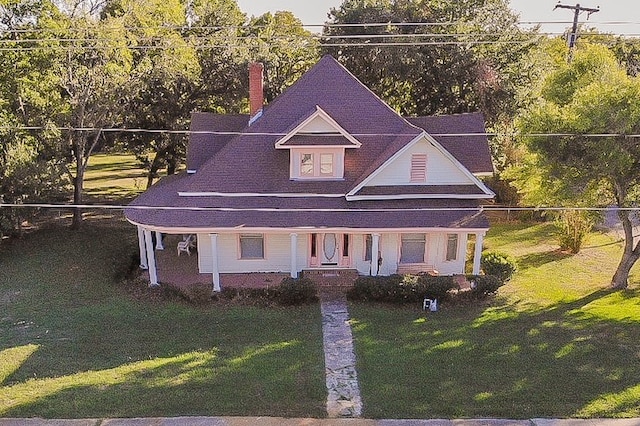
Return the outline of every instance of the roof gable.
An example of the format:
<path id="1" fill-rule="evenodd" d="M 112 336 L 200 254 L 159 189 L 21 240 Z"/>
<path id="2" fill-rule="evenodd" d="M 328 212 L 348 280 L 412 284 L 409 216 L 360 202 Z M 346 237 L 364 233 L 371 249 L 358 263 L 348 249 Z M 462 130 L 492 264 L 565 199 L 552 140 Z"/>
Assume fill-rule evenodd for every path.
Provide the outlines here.
<path id="1" fill-rule="evenodd" d="M 372 193 L 371 189 L 363 192 L 364 188 L 381 186 L 386 187 L 393 187 L 399 192 L 395 194 L 385 194 L 384 198 L 398 198 L 411 194 L 417 198 L 421 197 L 409 189 L 399 193 L 404 187 L 419 186 L 436 186 L 442 188 L 474 185 L 477 189 L 474 193 L 483 195 L 474 198 L 492 198 L 495 194 L 489 189 L 431 136 L 424 132 L 410 143 L 396 152 L 374 171 L 351 190 L 347 195 L 348 199 L 361 199 L 364 193 Z M 409 165 L 412 153 L 424 153 L 429 160 L 428 170 L 435 167 L 435 172 L 429 171 L 427 181 L 418 185 L 412 184 L 409 177 L 410 169 Z M 438 195 L 455 197 L 461 194 L 443 192 Z M 426 191 L 424 196 L 433 197 L 432 191 Z M 376 198 L 374 194 L 365 196 Z"/>
<path id="2" fill-rule="evenodd" d="M 430 134 L 433 138 L 471 172 L 475 174 L 493 174 L 493 167 L 485 127 L 484 118 L 482 113 L 471 113 L 437 116 L 407 117 L 406 120 Z"/>
<path id="3" fill-rule="evenodd" d="M 421 131 L 407 122 L 375 95 L 332 57 L 326 55 L 310 70 L 265 108 L 261 117 L 230 141 L 213 157 L 202 166 L 190 184 L 191 192 L 218 192 L 222 193 L 243 192 L 255 193 L 264 192 L 347 193 L 373 163 L 391 146 L 402 146 L 415 138 Z M 318 107 L 348 135 L 356 135 L 362 149 L 347 150 L 345 157 L 345 173 L 343 179 L 335 182 L 291 182 L 289 172 L 289 153 L 285 150 L 273 148 L 277 142 L 318 111 Z"/>
<path id="4" fill-rule="evenodd" d="M 351 135 L 317 104 L 315 110 L 289 132 L 275 143 L 276 149 L 286 149 L 293 146 L 339 146 L 347 148 L 358 148 L 362 145 L 356 138 Z"/>

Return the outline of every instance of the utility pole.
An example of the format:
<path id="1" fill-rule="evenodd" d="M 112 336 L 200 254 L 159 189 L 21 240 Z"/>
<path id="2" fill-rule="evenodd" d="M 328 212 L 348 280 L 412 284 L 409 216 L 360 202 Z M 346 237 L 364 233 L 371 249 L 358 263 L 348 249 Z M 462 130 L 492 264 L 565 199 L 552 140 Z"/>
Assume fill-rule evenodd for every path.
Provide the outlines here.
<path id="1" fill-rule="evenodd" d="M 568 62 L 571 62 L 574 47 L 577 39 L 578 33 L 578 22 L 579 16 L 583 11 L 587 11 L 587 20 L 590 16 L 590 15 L 599 11 L 599 7 L 594 9 L 595 8 L 582 7 L 579 3 L 574 6 L 566 5 L 558 3 L 554 8 L 554 10 L 560 8 L 574 10 L 574 17 L 572 31 L 569 35 L 569 53 Z"/>

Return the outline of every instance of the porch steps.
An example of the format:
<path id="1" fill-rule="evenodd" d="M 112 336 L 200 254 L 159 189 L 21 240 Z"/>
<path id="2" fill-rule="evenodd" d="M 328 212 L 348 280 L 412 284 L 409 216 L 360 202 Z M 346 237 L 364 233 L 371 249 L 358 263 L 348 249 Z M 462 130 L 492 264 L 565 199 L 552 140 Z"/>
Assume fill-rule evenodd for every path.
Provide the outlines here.
<path id="1" fill-rule="evenodd" d="M 353 286 L 354 282 L 359 276 L 357 270 L 353 269 L 315 269 L 311 270 L 303 270 L 303 276 L 312 280 L 318 287 L 323 288 L 328 287 L 332 288 L 336 287 L 345 288 L 349 288 Z"/>

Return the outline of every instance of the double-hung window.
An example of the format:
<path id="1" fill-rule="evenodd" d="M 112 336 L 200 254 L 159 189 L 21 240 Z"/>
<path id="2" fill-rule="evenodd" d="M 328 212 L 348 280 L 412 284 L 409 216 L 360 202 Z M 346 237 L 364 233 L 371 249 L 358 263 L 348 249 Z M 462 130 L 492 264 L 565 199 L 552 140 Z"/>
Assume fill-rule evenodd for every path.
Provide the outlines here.
<path id="1" fill-rule="evenodd" d="M 335 177 L 335 157 L 334 153 L 300 153 L 300 177 L 313 177 L 317 178 L 322 177 Z"/>
<path id="2" fill-rule="evenodd" d="M 365 237 L 365 251 L 364 260 L 367 261 L 371 261 L 372 259 L 372 235 L 370 234 L 366 234 Z"/>
<path id="3" fill-rule="evenodd" d="M 401 239 L 401 250 L 400 263 L 406 264 L 417 263 L 424 263 L 425 256 L 426 240 L 425 234 L 419 234 L 402 234 Z"/>
<path id="4" fill-rule="evenodd" d="M 447 234 L 446 257 L 445 256 L 446 261 L 453 261 L 457 260 L 458 244 L 458 234 Z"/>
<path id="5" fill-rule="evenodd" d="M 320 176 L 334 176 L 334 155 L 331 153 L 323 153 L 319 155 L 320 159 Z"/>
<path id="6" fill-rule="evenodd" d="M 300 169 L 300 174 L 303 176 L 314 176 L 314 158 L 313 154 L 309 153 L 301 154 Z"/>
<path id="7" fill-rule="evenodd" d="M 264 238 L 263 234 L 241 234 L 239 238 L 239 243 L 240 259 L 264 259 Z"/>

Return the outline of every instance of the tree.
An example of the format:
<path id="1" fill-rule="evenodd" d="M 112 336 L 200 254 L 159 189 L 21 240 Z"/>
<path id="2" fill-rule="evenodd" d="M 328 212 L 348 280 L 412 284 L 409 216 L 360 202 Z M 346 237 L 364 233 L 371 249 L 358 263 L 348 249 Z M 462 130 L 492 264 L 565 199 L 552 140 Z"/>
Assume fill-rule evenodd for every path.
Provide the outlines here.
<path id="1" fill-rule="evenodd" d="M 99 20 L 92 6 L 97 3 L 89 1 L 84 5 L 79 1 L 62 4 L 70 7 L 74 15 L 67 15 L 51 3 L 45 2 L 45 6 L 38 9 L 32 18 L 25 21 L 26 31 L 16 51 L 16 74 L 7 79 L 14 90 L 10 97 L 12 110 L 24 126 L 44 127 L 37 137 L 48 157 L 54 158 L 64 167 L 73 183 L 73 203 L 82 204 L 84 176 L 90 157 L 102 140 L 103 130 L 114 127 L 120 119 L 124 104 L 120 96 L 122 87 L 126 87 L 130 77 L 131 59 L 123 27 L 114 20 Z M 80 209 L 74 209 L 72 227 L 78 228 L 83 220 Z"/>
<path id="2" fill-rule="evenodd" d="M 47 202 L 59 200 L 63 195 L 68 183 L 63 170 L 55 160 L 43 158 L 40 154 L 37 140 L 21 130 L 8 129 L 0 131 L 0 202 L 11 204 L 21 204 Z M 22 223 L 34 214 L 34 209 L 16 208 L 0 209 L 0 235 L 20 235 L 22 231 Z M 7 126 L 16 125 L 17 121 L 8 112 L 0 112 L 0 120 Z"/>
<path id="3" fill-rule="evenodd" d="M 242 58 L 240 42 L 241 28 L 246 19 L 233 0 L 196 0 L 185 3 L 177 0 L 147 0 L 143 1 L 123 0 L 114 0 L 109 2 L 103 14 L 123 21 L 125 26 L 131 29 L 128 37 L 146 48 L 134 51 L 133 81 L 128 90 L 128 112 L 124 119 L 124 126 L 145 129 L 186 130 L 192 110 L 210 110 L 218 112 L 238 112 L 247 91 L 237 89 L 244 86 Z M 151 185 L 165 166 L 168 174 L 174 174 L 185 160 L 187 138 L 185 134 L 165 132 L 138 132 L 121 134 L 117 137 L 123 141 L 147 170 L 147 186 Z"/>
<path id="4" fill-rule="evenodd" d="M 58 16 L 55 20 L 42 22 L 43 26 L 49 25 L 46 34 L 53 35 L 59 44 L 65 37 L 76 41 L 64 47 L 56 62 L 52 72 L 61 96 L 58 100 L 57 114 L 51 117 L 61 134 L 62 150 L 70 150 L 72 160 L 68 167 L 69 173 L 73 180 L 73 203 L 77 205 L 82 204 L 83 196 L 84 176 L 90 158 L 101 141 L 103 130 L 115 127 L 120 122 L 124 104 L 121 97 L 121 88 L 129 85 L 132 58 L 124 37 L 123 27 L 113 20 L 101 21 L 87 15 L 80 17 Z M 82 222 L 82 211 L 76 208 L 73 215 L 72 228 L 78 229 Z"/>
<path id="5" fill-rule="evenodd" d="M 143 1 L 115 0 L 108 3 L 102 14 L 103 19 L 117 20 L 127 31 L 128 43 L 142 48 L 133 50 L 131 78 L 124 90 L 127 108 L 122 120 L 122 125 L 128 128 L 151 129 L 184 129 L 193 105 L 193 93 L 200 75 L 200 69 L 195 49 L 183 38 L 181 31 L 186 25 L 186 13 L 184 5 L 178 0 L 147 0 Z M 175 173 L 185 153 L 184 135 L 165 132 L 134 132 L 117 134 L 119 140 L 124 141 L 147 171 L 147 187 L 152 184 L 160 169 L 166 166 L 169 174 Z"/>
<path id="6" fill-rule="evenodd" d="M 53 98 L 47 94 L 55 93 L 55 86 L 44 70 L 51 69 L 54 63 L 55 54 L 51 51 L 36 48 L 39 36 L 36 30 L 40 17 L 56 9 L 49 1 L 13 0 L 3 2 L 0 6 L 0 38 L 3 48 L 0 54 L 0 118 L 4 128 L 0 130 L 0 202 L 19 204 L 60 201 L 68 189 L 69 181 L 66 176 L 63 165 L 65 161 L 57 157 L 58 151 L 50 149 L 46 132 L 22 130 L 31 118 L 39 117 L 40 107 Z M 37 209 L 15 208 L 0 209 L 0 234 L 19 235 L 22 231 L 22 223 L 35 215 Z M 35 68 L 43 72 L 34 72 Z"/>
<path id="7" fill-rule="evenodd" d="M 308 30 L 304 29 L 302 22 L 289 11 L 279 11 L 274 14 L 268 12 L 256 18 L 251 19 L 245 31 L 247 38 L 250 60 L 261 62 L 265 65 L 265 100 L 270 102 L 298 79 L 319 60 L 319 43 Z"/>
<path id="8" fill-rule="evenodd" d="M 634 245 L 630 210 L 624 210 L 637 206 L 640 199 L 640 142 L 637 137 L 626 136 L 640 133 L 640 78 L 629 76 L 616 60 L 614 54 L 604 46 L 582 43 L 576 51 L 570 64 L 556 62 L 556 66 L 542 81 L 538 89 L 538 100 L 524 111 L 520 119 L 522 132 L 526 134 L 544 133 L 553 135 L 527 138 L 526 142 L 540 173 L 542 190 L 566 199 L 588 198 L 617 206 L 625 235 L 622 258 L 612 279 L 612 287 L 617 288 L 626 288 L 630 269 L 640 257 L 640 243 Z M 590 135 L 608 135 L 603 137 Z"/>
<path id="9" fill-rule="evenodd" d="M 521 70 L 516 64 L 524 57 L 532 44 L 522 42 L 529 36 L 517 27 L 517 20 L 504 0 L 470 0 L 451 2 L 432 0 L 345 0 L 340 7 L 331 10 L 328 25 L 324 28 L 323 50 L 335 56 L 369 87 L 403 115 L 420 115 L 469 112 L 481 109 L 490 121 L 494 122 L 513 100 L 516 87 L 525 83 L 518 76 Z M 379 23 L 376 25 L 340 26 L 340 24 Z M 477 44 L 478 39 L 493 44 Z M 403 25 L 408 23 L 418 23 L 418 25 Z"/>

